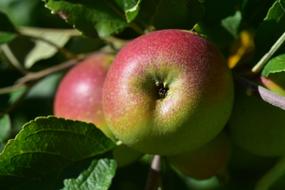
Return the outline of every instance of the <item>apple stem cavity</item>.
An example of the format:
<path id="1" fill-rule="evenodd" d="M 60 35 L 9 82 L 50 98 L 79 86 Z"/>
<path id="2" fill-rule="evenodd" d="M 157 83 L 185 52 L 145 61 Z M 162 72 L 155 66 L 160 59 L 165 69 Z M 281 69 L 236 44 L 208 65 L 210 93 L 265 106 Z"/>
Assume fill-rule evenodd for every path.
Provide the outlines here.
<path id="1" fill-rule="evenodd" d="M 167 85 L 164 84 L 160 81 L 156 81 L 155 84 L 157 91 L 157 95 L 158 99 L 162 99 L 166 97 L 167 95 L 167 93 L 169 89 L 167 86 Z"/>
<path id="2" fill-rule="evenodd" d="M 152 160 L 151 166 L 149 171 L 147 180 L 145 188 L 145 190 L 157 190 L 160 185 L 161 180 L 160 176 L 161 162 L 161 156 L 159 155 L 155 155 Z"/>

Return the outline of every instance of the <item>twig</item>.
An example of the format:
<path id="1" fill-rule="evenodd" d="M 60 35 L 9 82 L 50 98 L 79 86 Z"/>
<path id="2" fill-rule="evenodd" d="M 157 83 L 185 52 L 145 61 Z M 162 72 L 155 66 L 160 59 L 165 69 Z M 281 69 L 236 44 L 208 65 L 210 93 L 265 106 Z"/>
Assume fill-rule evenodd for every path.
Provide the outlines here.
<path id="1" fill-rule="evenodd" d="M 85 56 L 86 55 L 78 55 L 77 58 L 69 60 L 58 65 L 53 66 L 43 70 L 37 72 L 33 72 L 29 73 L 25 76 L 19 79 L 19 80 L 16 82 L 21 84 L 25 83 L 41 79 L 53 73 L 55 73 L 62 70 L 69 68 L 74 65 L 78 62 L 82 60 Z"/>
<path id="2" fill-rule="evenodd" d="M 250 87 L 251 88 L 258 93 L 258 94 L 262 100 L 272 105 L 281 109 L 285 110 L 285 98 L 284 96 L 280 96 L 269 90 L 259 85 L 244 78 L 239 77 L 235 77 L 235 78 L 238 82 L 244 86 Z"/>
<path id="3" fill-rule="evenodd" d="M 0 88 L 0 94 L 6 94 L 14 91 L 20 88 L 29 84 L 30 83 L 35 82 L 53 73 L 59 72 L 59 71 L 67 69 L 71 67 L 81 60 L 86 56 L 84 55 L 78 55 L 77 58 L 69 60 L 58 65 L 53 66 L 43 70 L 36 72 L 32 72 L 27 74 L 23 77 L 18 80 L 14 85 L 2 88 Z"/>
<path id="4" fill-rule="evenodd" d="M 160 177 L 161 161 L 161 157 L 159 155 L 155 155 L 153 158 L 149 172 L 146 185 L 145 188 L 145 190 L 157 190 L 160 184 Z"/>
<path id="5" fill-rule="evenodd" d="M 268 61 L 273 55 L 281 46 L 284 43 L 285 39 L 285 31 L 273 45 L 270 49 L 260 60 L 252 69 L 251 71 L 254 73 L 258 73 L 262 68 Z"/>

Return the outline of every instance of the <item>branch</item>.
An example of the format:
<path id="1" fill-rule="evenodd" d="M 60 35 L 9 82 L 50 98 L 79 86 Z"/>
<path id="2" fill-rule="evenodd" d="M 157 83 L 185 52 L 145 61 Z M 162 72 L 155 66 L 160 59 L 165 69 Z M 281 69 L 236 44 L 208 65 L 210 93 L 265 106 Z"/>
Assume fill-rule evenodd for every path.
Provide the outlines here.
<path id="1" fill-rule="evenodd" d="M 145 188 L 145 190 L 157 190 L 160 184 L 160 175 L 161 161 L 161 157 L 159 155 L 155 155 L 153 158 L 149 172 L 146 185 Z"/>
<path id="2" fill-rule="evenodd" d="M 6 94 L 14 91 L 33 82 L 35 82 L 51 74 L 67 69 L 71 67 L 80 61 L 86 56 L 84 55 L 78 55 L 77 58 L 69 60 L 58 65 L 53 66 L 43 70 L 36 72 L 32 72 L 28 73 L 23 77 L 18 80 L 14 85 L 2 88 L 0 88 L 0 94 Z"/>
<path id="3" fill-rule="evenodd" d="M 273 55 L 281 46 L 284 43 L 285 39 L 285 31 L 273 45 L 270 49 L 260 60 L 252 69 L 251 71 L 254 73 L 258 73 L 262 68 L 268 61 Z"/>

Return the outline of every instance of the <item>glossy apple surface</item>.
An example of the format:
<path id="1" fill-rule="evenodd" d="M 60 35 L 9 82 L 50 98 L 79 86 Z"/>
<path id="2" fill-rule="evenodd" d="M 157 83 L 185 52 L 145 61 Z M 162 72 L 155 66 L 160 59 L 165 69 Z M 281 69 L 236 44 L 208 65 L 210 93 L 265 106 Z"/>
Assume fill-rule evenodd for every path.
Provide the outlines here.
<path id="1" fill-rule="evenodd" d="M 125 144 L 138 150 L 144 153 L 158 154 L 165 155 L 176 154 L 190 149 L 194 149 L 208 142 L 216 136 L 223 128 L 228 119 L 231 111 L 233 100 L 233 87 L 231 74 L 226 65 L 223 57 L 219 51 L 208 41 L 195 33 L 179 30 L 170 29 L 149 33 L 134 40 L 121 49 L 109 70 L 103 89 L 103 108 L 108 125 L 115 136 Z"/>
<path id="2" fill-rule="evenodd" d="M 206 179 L 216 175 L 222 172 L 226 168 L 228 161 L 230 157 L 230 141 L 225 133 L 222 133 L 216 137 L 216 138 L 200 148 L 196 150 L 169 157 L 167 158 L 172 166 L 183 174 L 197 179 Z"/>

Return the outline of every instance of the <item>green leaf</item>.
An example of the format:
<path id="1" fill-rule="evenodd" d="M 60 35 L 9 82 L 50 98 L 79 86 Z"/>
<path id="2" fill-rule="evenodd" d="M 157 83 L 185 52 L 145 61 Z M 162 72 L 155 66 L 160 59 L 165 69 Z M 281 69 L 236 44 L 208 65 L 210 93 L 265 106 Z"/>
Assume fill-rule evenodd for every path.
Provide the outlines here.
<path id="1" fill-rule="evenodd" d="M 11 122 L 9 116 L 6 114 L 0 117 L 0 142 L 4 142 L 9 136 L 11 131 Z"/>
<path id="2" fill-rule="evenodd" d="M 7 15 L 0 11 L 0 23 L 1 23 L 0 27 L 0 31 L 2 32 L 6 32 L 15 33 L 17 32 L 15 27 L 7 16 Z"/>
<path id="3" fill-rule="evenodd" d="M 120 8 L 113 2 L 108 0 L 102 1 L 94 1 L 88 0 L 84 1 L 76 0 L 72 1 L 62 0 L 44 0 L 46 7 L 50 9 L 52 13 L 57 14 L 67 22 L 77 29 L 81 31 L 86 35 L 91 36 L 96 36 L 97 33 L 102 37 L 108 36 L 112 34 L 117 33 L 121 31 L 126 27 L 127 27 L 127 23 L 124 17 L 124 12 L 120 10 Z"/>
<path id="4" fill-rule="evenodd" d="M 92 158 L 97 155 L 104 153 L 114 148 L 115 144 L 109 139 L 98 129 L 92 124 L 77 121 L 65 120 L 50 116 L 48 117 L 39 117 L 26 124 L 14 139 L 9 141 L 0 155 L 0 189 L 12 189 L 22 189 L 25 187 L 31 189 L 42 189 L 43 186 L 47 189 L 55 189 L 55 185 L 60 181 L 62 181 L 63 176 L 62 172 L 72 164 Z"/>
<path id="5" fill-rule="evenodd" d="M 108 190 L 111 184 L 111 183 L 116 171 L 116 162 L 114 159 L 110 159 L 104 158 L 106 159 L 93 160 L 89 167 L 84 171 L 75 179 L 68 179 L 64 180 L 64 186 L 63 190 L 79 190 L 77 189 L 84 190 Z"/>
<path id="6" fill-rule="evenodd" d="M 2 32 L 0 32 L 0 45 L 3 44 L 7 43 L 13 40 L 16 36 L 14 33 Z"/>
<path id="7" fill-rule="evenodd" d="M 285 70 L 285 54 L 284 54 L 277 56 L 273 58 L 267 63 L 262 72 L 262 75 L 267 77 L 271 74 L 282 72 L 284 72 Z"/>
<path id="8" fill-rule="evenodd" d="M 7 16 L 7 15 L 0 11 L 0 41 L 0 45 L 6 43 L 7 43 L 13 40 L 16 36 L 15 32 L 16 33 L 17 32 L 15 27 Z"/>
<path id="9" fill-rule="evenodd" d="M 256 55 L 256 59 L 260 59 L 270 48 L 281 35 L 285 30 L 285 0 L 276 0 L 269 9 L 263 21 L 258 28 L 256 34 L 255 42 L 256 42 L 257 51 L 255 55 Z"/>
<path id="10" fill-rule="evenodd" d="M 132 22 L 136 17 L 137 16 L 140 9 L 140 6 L 141 0 L 115 0 L 118 5 L 119 7 L 120 5 L 120 8 L 124 10 L 125 16 L 128 23 Z"/>
<path id="11" fill-rule="evenodd" d="M 28 35 L 36 38 L 42 38 L 42 40 L 35 40 L 35 43 L 33 48 L 29 52 L 26 56 L 24 64 L 26 68 L 31 68 L 37 61 L 49 58 L 56 54 L 59 50 L 54 46 L 55 44 L 57 47 L 62 48 L 68 42 L 71 37 L 79 34 L 74 32 L 74 30 L 56 29 L 46 29 L 36 28 L 26 27 L 21 29 L 21 31 L 24 35 Z M 43 40 L 44 40 L 48 41 L 54 44 L 52 45 L 48 43 Z"/>
<path id="12" fill-rule="evenodd" d="M 241 13 L 240 11 L 236 11 L 235 14 L 226 18 L 221 21 L 223 27 L 236 38 L 237 36 L 238 38 L 238 32 L 242 17 L 241 18 Z"/>
<path id="13" fill-rule="evenodd" d="M 274 21 L 279 22 L 282 18 L 283 17 L 285 16 L 285 0 L 276 0 L 273 4 L 268 11 L 266 16 L 264 20 L 276 20 Z"/>

